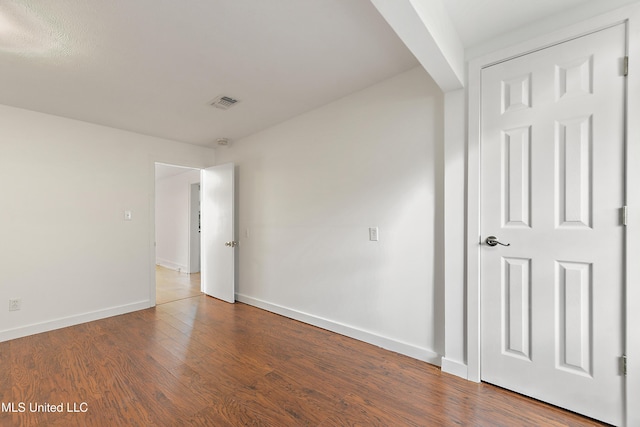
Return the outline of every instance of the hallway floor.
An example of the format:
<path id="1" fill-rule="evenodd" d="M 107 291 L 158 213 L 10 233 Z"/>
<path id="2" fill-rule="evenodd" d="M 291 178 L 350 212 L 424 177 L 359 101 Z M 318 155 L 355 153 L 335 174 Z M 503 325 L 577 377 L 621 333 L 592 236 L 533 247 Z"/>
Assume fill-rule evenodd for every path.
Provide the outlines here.
<path id="1" fill-rule="evenodd" d="M 161 304 L 182 299 L 201 295 L 201 273 L 197 273 L 189 274 L 180 272 L 156 265 L 156 304 Z"/>

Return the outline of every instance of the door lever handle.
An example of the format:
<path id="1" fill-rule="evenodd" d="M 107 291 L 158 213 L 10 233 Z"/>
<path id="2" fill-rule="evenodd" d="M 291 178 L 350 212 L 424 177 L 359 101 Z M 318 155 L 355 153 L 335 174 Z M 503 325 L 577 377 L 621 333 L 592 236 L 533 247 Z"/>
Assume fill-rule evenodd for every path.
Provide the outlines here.
<path id="1" fill-rule="evenodd" d="M 485 243 L 488 245 L 493 247 L 494 246 L 499 245 L 497 244 L 504 246 L 510 246 L 510 243 L 506 243 L 506 244 L 499 241 L 497 237 L 493 236 L 489 236 L 485 239 Z"/>

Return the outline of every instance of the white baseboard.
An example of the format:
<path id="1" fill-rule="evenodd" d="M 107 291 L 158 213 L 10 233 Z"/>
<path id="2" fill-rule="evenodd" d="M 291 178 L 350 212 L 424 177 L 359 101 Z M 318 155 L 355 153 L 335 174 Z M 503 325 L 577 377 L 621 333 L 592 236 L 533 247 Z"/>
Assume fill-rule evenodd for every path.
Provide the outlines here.
<path id="1" fill-rule="evenodd" d="M 158 258 L 156 260 L 156 265 L 167 268 L 173 270 L 185 273 L 189 273 L 189 268 L 185 265 L 175 263 L 169 260 Z"/>
<path id="2" fill-rule="evenodd" d="M 129 304 L 77 315 L 62 318 L 12 329 L 0 331 L 0 342 L 6 341 L 27 336 L 50 331 L 105 318 L 136 311 L 148 308 L 154 306 L 153 302 L 147 301 L 140 302 Z"/>
<path id="3" fill-rule="evenodd" d="M 428 349 L 405 343 L 369 332 L 330 320 L 291 309 L 241 294 L 236 294 L 235 299 L 240 302 L 253 306 L 290 318 L 355 339 L 426 362 L 435 365 L 440 366 L 441 362 L 441 356 L 434 352 Z"/>
<path id="4" fill-rule="evenodd" d="M 468 380 L 468 369 L 466 364 L 448 359 L 445 357 L 442 358 L 441 370 L 446 373 L 448 373 Z"/>

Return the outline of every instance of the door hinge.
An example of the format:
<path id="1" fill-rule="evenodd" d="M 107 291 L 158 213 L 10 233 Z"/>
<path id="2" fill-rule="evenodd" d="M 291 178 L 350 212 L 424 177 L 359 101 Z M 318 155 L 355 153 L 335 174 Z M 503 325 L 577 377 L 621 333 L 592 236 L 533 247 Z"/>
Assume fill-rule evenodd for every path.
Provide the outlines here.
<path id="1" fill-rule="evenodd" d="M 627 206 L 623 206 L 621 209 L 621 221 L 623 226 L 626 226 L 627 224 Z"/>
<path id="2" fill-rule="evenodd" d="M 625 77 L 628 76 L 629 60 L 629 56 L 625 56 L 624 58 L 623 65 L 623 74 Z"/>
<path id="3" fill-rule="evenodd" d="M 620 358 L 620 365 L 621 373 L 623 376 L 627 376 L 627 357 L 626 355 L 622 355 Z"/>

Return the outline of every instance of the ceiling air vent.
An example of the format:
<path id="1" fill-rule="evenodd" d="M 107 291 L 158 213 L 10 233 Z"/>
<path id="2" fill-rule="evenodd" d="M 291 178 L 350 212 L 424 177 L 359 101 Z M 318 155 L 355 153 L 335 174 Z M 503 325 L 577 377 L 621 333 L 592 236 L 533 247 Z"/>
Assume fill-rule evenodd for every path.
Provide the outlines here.
<path id="1" fill-rule="evenodd" d="M 220 109 L 226 110 L 230 108 L 239 102 L 237 99 L 232 98 L 228 96 L 218 96 L 209 104 L 213 106 Z"/>

